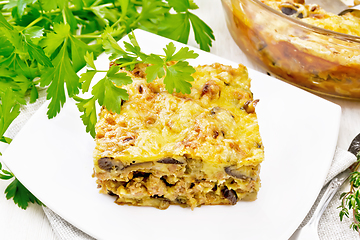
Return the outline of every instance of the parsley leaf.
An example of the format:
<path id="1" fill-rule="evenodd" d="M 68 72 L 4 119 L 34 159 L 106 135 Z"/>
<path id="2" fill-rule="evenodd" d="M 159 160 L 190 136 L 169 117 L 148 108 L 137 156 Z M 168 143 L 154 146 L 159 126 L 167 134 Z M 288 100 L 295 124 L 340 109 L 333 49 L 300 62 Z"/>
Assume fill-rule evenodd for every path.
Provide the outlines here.
<path id="1" fill-rule="evenodd" d="M 173 93 L 174 88 L 176 92 L 190 93 L 191 84 L 189 82 L 193 81 L 191 74 L 195 72 L 195 69 L 186 62 L 185 59 L 193 59 L 198 57 L 198 54 L 191 50 L 187 47 L 182 48 L 177 52 L 174 44 L 171 42 L 163 49 L 165 53 L 165 58 L 162 59 L 161 57 L 154 54 L 151 54 L 147 59 L 146 57 L 145 63 L 153 64 L 151 66 L 147 67 L 146 72 L 148 74 L 147 79 L 148 83 L 152 81 L 157 77 L 162 78 L 165 74 L 164 82 L 166 89 L 169 93 Z M 173 65 L 168 66 L 167 63 L 172 61 L 177 61 L 177 63 Z"/>
<path id="2" fill-rule="evenodd" d="M 129 57 L 127 53 L 118 45 L 116 41 L 110 34 L 107 33 L 103 35 L 103 47 L 105 51 L 106 54 L 111 54 L 111 57 L 110 55 L 109 60 L 113 60 L 119 58 L 127 58 Z"/>
<path id="3" fill-rule="evenodd" d="M 197 9 L 198 7 L 193 1 L 185 0 L 181 1 L 175 0 L 167 0 L 167 1 L 171 7 L 172 6 L 176 12 L 183 12 L 188 10 L 189 9 Z"/>
<path id="4" fill-rule="evenodd" d="M 145 73 L 146 71 L 147 77 L 147 82 L 151 82 L 158 77 L 161 78 L 165 75 L 164 64 L 164 63 L 163 59 L 159 56 L 154 54 L 149 54 L 151 55 L 147 58 L 146 59 L 146 63 L 152 64 L 151 65 L 147 67 Z"/>
<path id="5" fill-rule="evenodd" d="M 30 191 L 26 189 L 22 183 L 16 178 L 8 185 L 8 186 L 5 190 L 6 198 L 8 199 L 13 198 L 14 203 L 18 205 L 21 208 L 25 210 L 28 206 L 30 202 L 32 203 L 36 203 L 40 205 L 43 205 L 41 201 L 36 198 Z"/>
<path id="6" fill-rule="evenodd" d="M 86 132 L 89 132 L 92 137 L 95 138 L 96 133 L 95 132 L 95 125 L 97 121 L 96 106 L 96 98 L 94 97 L 89 98 L 91 99 L 83 99 L 76 96 L 74 98 L 77 102 L 78 100 L 77 106 L 80 112 L 84 112 L 81 116 L 81 118 L 83 122 L 86 127 Z"/>
<path id="7" fill-rule="evenodd" d="M 163 1 L 159 0 L 143 0 L 142 2 L 142 6 L 140 14 L 138 18 L 139 23 L 144 30 L 153 28 L 153 23 L 157 23 L 164 19 L 163 18 L 163 17 L 166 12 L 168 12 L 168 8 Z"/>
<path id="8" fill-rule="evenodd" d="M 34 26 L 26 28 L 25 28 L 23 32 L 25 36 L 26 36 L 32 39 L 35 38 L 41 38 L 43 36 L 44 32 L 44 28 L 39 26 Z"/>
<path id="9" fill-rule="evenodd" d="M 65 38 L 69 36 L 70 32 L 70 27 L 71 26 L 60 23 L 56 24 L 54 24 L 53 28 L 53 32 L 48 33 L 46 38 L 43 39 L 40 43 L 41 46 L 44 47 L 44 51 L 49 55 L 52 55 L 59 46 L 64 42 Z"/>
<path id="10" fill-rule="evenodd" d="M 24 37 L 23 42 L 24 40 L 24 46 L 27 51 L 28 51 L 30 58 L 31 59 L 35 59 L 42 65 L 47 67 L 51 67 L 53 66 L 49 58 L 46 56 L 44 51 L 40 46 L 33 44 L 30 38 L 31 37 Z"/>
<path id="11" fill-rule="evenodd" d="M 192 86 L 190 82 L 194 80 L 191 74 L 195 72 L 195 69 L 186 62 L 182 61 L 178 61 L 175 65 L 170 65 L 170 66 L 166 68 L 166 75 L 164 79 L 164 81 L 166 89 L 169 93 L 173 93 L 174 88 L 177 92 L 182 92 L 188 94 L 192 93 L 191 92 L 191 86 Z"/>
<path id="12" fill-rule="evenodd" d="M 2 15 L 0 15 L 0 32 L 2 36 L 6 37 L 9 42 L 15 47 L 19 54 L 20 53 L 26 53 L 26 52 L 22 43 L 22 41 L 20 33 L 10 25 Z"/>
<path id="13" fill-rule="evenodd" d="M 69 38 L 71 45 L 71 58 L 73 66 L 73 68 L 76 72 L 80 70 L 86 63 L 86 61 L 84 57 L 86 53 L 86 52 L 90 52 L 93 50 L 88 45 L 72 36 L 69 37 Z"/>
<path id="14" fill-rule="evenodd" d="M 8 180 L 14 177 L 14 175 L 10 172 L 2 168 L 2 164 L 0 161 L 0 179 L 7 180 Z"/>
<path id="15" fill-rule="evenodd" d="M 86 132 L 89 132 L 91 136 L 95 138 L 95 125 L 97 121 L 96 106 L 96 100 L 101 105 L 105 107 L 110 111 L 120 113 L 122 102 L 124 100 L 128 100 L 128 95 L 125 89 L 119 88 L 123 85 L 132 83 L 132 79 L 124 72 L 118 72 L 120 67 L 116 66 L 112 66 L 104 78 L 94 85 L 91 92 L 93 96 L 88 99 L 83 99 L 77 96 L 74 96 L 74 99 L 78 102 L 77 105 L 80 112 L 84 112 L 82 113 L 81 118 L 83 122 L 86 127 Z M 87 72 L 81 75 L 81 80 L 85 82 L 83 85 L 83 92 L 86 92 L 94 75 L 99 71 L 96 70 L 87 70 Z M 86 87 L 84 86 L 86 82 Z"/>
<path id="16" fill-rule="evenodd" d="M 87 51 L 85 54 L 84 59 L 89 67 L 90 67 L 96 70 L 96 67 L 94 63 L 94 56 L 92 52 L 90 53 Z"/>
<path id="17" fill-rule="evenodd" d="M 81 74 L 80 82 L 82 83 L 82 92 L 84 93 L 88 91 L 92 80 L 95 75 L 98 72 L 95 70 L 87 70 L 86 72 Z"/>
<path id="18" fill-rule="evenodd" d="M 191 13 L 187 13 L 190 20 L 194 30 L 195 38 L 196 42 L 200 45 L 200 48 L 206 51 L 210 51 L 210 47 L 212 46 L 211 40 L 215 40 L 215 38 L 213 34 L 213 32 L 210 27 L 203 22 L 200 18 L 195 15 Z"/>
<path id="19" fill-rule="evenodd" d="M 9 42 L 5 36 L 0 36 L 0 63 L 1 61 L 1 57 L 4 58 L 8 57 L 15 49 L 11 43 Z"/>
<path id="20" fill-rule="evenodd" d="M 188 47 L 184 47 L 180 49 L 177 53 L 175 53 L 176 49 L 173 43 L 171 41 L 166 47 L 164 50 L 166 54 L 165 62 L 176 61 L 183 61 L 187 59 L 194 59 L 198 57 L 199 55 L 192 50 L 188 50 L 190 49 Z"/>
<path id="21" fill-rule="evenodd" d="M 57 1 L 39 0 L 41 1 L 38 1 L 41 7 L 44 11 L 48 11 L 55 10 L 57 7 Z"/>
<path id="22" fill-rule="evenodd" d="M 13 92 L 11 88 L 7 88 L 2 94 L 0 91 L 0 141 L 7 143 L 9 141 L 3 135 L 8 128 L 12 121 L 19 115 L 20 111 L 20 104 L 17 102 Z"/>
<path id="23" fill-rule="evenodd" d="M 44 40 L 42 44 L 46 45 L 45 49 L 47 53 L 52 55 L 57 54 L 55 58 L 52 61 L 54 68 L 49 68 L 41 77 L 41 86 L 49 86 L 47 92 L 47 99 L 51 99 L 48 109 L 48 114 L 49 118 L 55 117 L 60 111 L 66 100 L 65 89 L 65 82 L 69 98 L 79 93 L 79 89 L 81 86 L 76 72 L 86 64 L 86 60 L 84 57 L 88 51 L 92 51 L 91 47 L 77 39 L 70 34 L 70 27 L 62 23 L 54 25 L 54 33 L 49 34 L 50 36 Z M 68 49 L 70 48 L 71 55 L 69 55 Z M 59 52 L 56 51 L 60 48 Z"/>
<path id="24" fill-rule="evenodd" d="M 30 4 L 34 2 L 34 0 L 19 0 L 17 1 L 11 0 L 9 4 L 12 4 L 12 2 L 15 2 L 17 7 L 17 14 L 18 12 L 19 16 L 22 16 L 24 12 L 25 7 L 26 9 L 27 4 Z"/>
<path id="25" fill-rule="evenodd" d="M 67 49 L 67 40 L 65 40 L 64 44 L 56 58 L 53 61 L 55 67 L 47 71 L 41 78 L 41 83 L 43 87 L 49 85 L 47 92 L 47 99 L 51 99 L 49 104 L 47 113 L 49 118 L 53 118 L 59 113 L 61 108 L 66 100 L 64 85 L 66 84 L 67 90 L 70 97 L 75 95 L 79 93 L 79 85 L 80 87 L 79 79 L 71 64 Z"/>
<path id="26" fill-rule="evenodd" d="M 120 113 L 122 100 L 128 100 L 128 95 L 125 89 L 120 88 L 122 85 L 132 83 L 131 77 L 127 76 L 127 74 L 123 72 L 121 73 L 115 73 L 119 70 L 119 66 L 112 66 L 106 76 L 102 79 L 93 87 L 91 92 L 98 101 L 101 106 L 105 106 L 108 110 L 113 112 Z"/>
<path id="27" fill-rule="evenodd" d="M 32 203 L 36 203 L 40 205 L 43 205 L 41 201 L 39 200 L 30 192 L 23 186 L 17 178 L 15 178 L 14 174 L 9 171 L 8 172 L 5 168 L 4 170 L 0 161 L 0 179 L 5 180 L 9 180 L 13 178 L 15 179 L 9 184 L 5 190 L 6 198 L 9 199 L 13 198 L 14 203 L 18 205 L 21 208 L 25 210 L 28 206 L 30 202 Z"/>
<path id="28" fill-rule="evenodd" d="M 160 23 L 159 28 L 158 34 L 178 41 L 183 43 L 187 43 L 190 29 L 190 23 L 191 23 L 195 37 L 195 41 L 199 44 L 201 49 L 209 52 L 212 45 L 212 40 L 215 40 L 212 29 L 208 25 L 195 15 L 188 10 L 193 10 L 199 8 L 193 1 L 189 0 L 178 1 L 176 0 L 167 0 L 170 6 L 175 10 L 175 14 L 169 12 L 164 15 L 164 20 Z"/>

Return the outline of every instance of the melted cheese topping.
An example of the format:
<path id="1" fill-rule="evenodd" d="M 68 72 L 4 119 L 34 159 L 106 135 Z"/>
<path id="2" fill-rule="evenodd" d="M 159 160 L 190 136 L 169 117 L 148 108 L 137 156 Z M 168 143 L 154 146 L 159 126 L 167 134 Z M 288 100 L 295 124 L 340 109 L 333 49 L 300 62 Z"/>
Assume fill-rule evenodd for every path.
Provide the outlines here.
<path id="1" fill-rule="evenodd" d="M 99 172 L 103 171 L 96 165 L 99 158 L 110 157 L 125 164 L 153 161 L 167 157 L 177 158 L 183 156 L 194 159 L 201 159 L 208 175 L 212 175 L 223 170 L 225 166 L 257 166 L 263 159 L 263 148 L 255 111 L 249 113 L 245 110 L 253 107 L 252 96 L 250 89 L 250 81 L 245 67 L 240 64 L 238 69 L 218 64 L 197 67 L 193 76 L 195 80 L 192 84 L 191 94 L 182 94 L 178 93 L 170 94 L 166 91 L 161 79 L 157 79 L 148 84 L 143 76 L 145 66 L 138 66 L 137 70 L 128 74 L 133 78 L 133 83 L 125 87 L 129 94 L 129 100 L 124 103 L 120 114 L 113 114 L 105 109 L 101 111 L 100 118 L 96 126 L 96 148 L 94 154 L 95 170 Z"/>
<path id="2" fill-rule="evenodd" d="M 216 64 L 196 67 L 190 94 L 168 93 L 161 78 L 149 83 L 144 78 L 146 65 L 139 65 L 131 72 L 126 72 L 133 78 L 133 83 L 125 87 L 129 95 L 129 100 L 124 103 L 120 115 L 102 109 L 96 128 L 96 147 L 94 153 L 95 176 L 98 178 L 97 182 L 103 193 L 117 196 L 116 202 L 120 204 L 130 204 L 140 206 L 150 206 L 165 209 L 171 204 L 194 207 L 202 205 L 217 204 L 235 204 L 239 200 L 255 200 L 260 186 L 259 172 L 264 156 L 255 110 L 256 101 L 253 100 L 246 68 L 240 64 L 238 68 Z"/>

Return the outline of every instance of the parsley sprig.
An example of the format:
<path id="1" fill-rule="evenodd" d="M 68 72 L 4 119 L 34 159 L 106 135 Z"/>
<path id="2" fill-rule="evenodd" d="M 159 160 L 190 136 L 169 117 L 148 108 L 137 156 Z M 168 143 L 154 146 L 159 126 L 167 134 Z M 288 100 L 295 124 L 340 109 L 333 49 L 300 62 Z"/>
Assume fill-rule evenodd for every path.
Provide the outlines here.
<path id="1" fill-rule="evenodd" d="M 12 198 L 15 204 L 17 204 L 20 208 L 25 209 L 27 208 L 30 202 L 32 203 L 36 203 L 40 205 L 44 204 L 34 196 L 31 192 L 27 190 L 21 182 L 9 171 L 5 169 L 4 170 L 0 161 L 0 179 L 4 180 L 8 180 L 13 179 L 13 180 L 8 186 L 5 190 L 6 197 L 7 199 L 11 199 Z"/>
<path id="2" fill-rule="evenodd" d="M 169 93 L 178 92 L 190 94 L 191 82 L 195 79 L 190 75 L 196 71 L 186 60 L 197 58 L 198 54 L 186 47 L 182 47 L 177 53 L 174 43 L 170 42 L 165 48 L 163 48 L 165 55 L 147 54 L 143 53 L 133 33 L 129 33 L 129 38 L 130 42 L 124 42 L 124 50 L 110 35 L 104 43 L 106 51 L 109 55 L 110 60 L 116 59 L 114 63 L 109 70 L 97 70 L 94 62 L 93 55 L 88 52 L 84 55 L 89 69 L 82 74 L 80 80 L 83 84 L 83 93 L 88 91 L 92 80 L 96 74 L 106 72 L 106 76 L 93 86 L 91 91 L 92 97 L 88 99 L 84 99 L 77 96 L 74 99 L 79 102 L 77 105 L 80 112 L 83 112 L 82 120 L 86 127 L 86 131 L 95 137 L 95 125 L 97 120 L 96 105 L 96 101 L 102 106 L 106 107 L 110 111 L 120 114 L 122 102 L 128 100 L 128 95 L 125 89 L 121 88 L 121 86 L 132 83 L 132 79 L 124 72 L 119 72 L 120 69 L 125 67 L 131 70 L 136 64 L 141 63 L 150 64 L 145 70 L 147 82 L 151 82 L 157 78 L 162 78 L 166 89 Z M 168 64 L 173 62 L 175 64 Z"/>
<path id="3" fill-rule="evenodd" d="M 106 51 L 115 59 L 121 58 L 124 66 L 130 66 L 138 61 L 144 61 L 144 57 L 133 43 L 126 47 L 124 52 L 117 48 L 116 41 L 133 30 L 139 28 L 187 44 L 191 28 L 194 32 L 195 40 L 203 50 L 209 51 L 214 37 L 212 30 L 200 19 L 193 12 L 199 7 L 191 0 L 56 0 L 52 1 L 36 0 L 6 0 L 0 2 L 0 142 L 8 143 L 12 140 L 4 135 L 11 122 L 19 115 L 21 105 L 35 102 L 39 96 L 38 91 L 40 87 L 46 88 L 47 98 L 50 102 L 47 113 L 49 118 L 55 117 L 60 111 L 68 97 L 78 99 L 78 107 L 84 114 L 82 118 L 89 132 L 94 136 L 94 124 L 96 117 L 93 107 L 96 102 L 118 112 L 117 104 L 127 98 L 127 93 L 117 86 L 128 84 L 129 80 L 124 74 L 118 73 L 116 67 L 107 72 L 105 77 L 91 91 L 93 97 L 88 99 L 80 99 L 77 95 L 82 91 L 88 92 L 92 77 L 98 72 L 93 65 L 80 79 L 77 72 L 92 61 L 101 53 Z M 165 58 L 149 57 L 148 61 L 153 66 L 149 71 L 148 75 L 153 77 L 166 75 L 166 86 L 169 91 L 188 91 L 188 73 L 192 70 L 182 62 L 180 55 L 167 54 Z M 180 62 L 172 66 L 155 68 L 171 58 Z M 180 83 L 170 80 L 175 76 L 179 76 L 183 74 L 184 82 Z M 18 200 L 19 206 L 26 208 L 24 202 Z M 14 201 L 18 194 L 15 190 Z M 172 51 L 169 45 L 168 53 Z"/>
<path id="4" fill-rule="evenodd" d="M 342 221 L 344 217 L 350 218 L 350 211 L 353 218 L 352 222 L 349 227 L 355 231 L 360 232 L 360 172 L 358 172 L 358 170 L 360 166 L 360 152 L 358 152 L 357 155 L 357 162 L 353 168 L 352 167 L 353 171 L 351 174 L 349 178 L 350 186 L 350 190 L 347 192 L 342 193 L 340 196 L 341 204 L 338 208 L 340 209 L 339 216 L 341 221 Z"/>

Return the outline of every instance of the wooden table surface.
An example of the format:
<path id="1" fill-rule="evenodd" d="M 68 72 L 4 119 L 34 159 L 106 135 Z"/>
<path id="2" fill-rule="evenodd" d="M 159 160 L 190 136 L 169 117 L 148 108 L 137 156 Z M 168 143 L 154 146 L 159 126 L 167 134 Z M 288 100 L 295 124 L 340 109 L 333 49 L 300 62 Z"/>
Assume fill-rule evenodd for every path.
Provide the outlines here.
<path id="1" fill-rule="evenodd" d="M 17 207 L 12 201 L 8 201 L 3 193 L 9 182 L 1 180 L 0 183 L 0 239 L 23 239 L 50 240 L 57 239 L 41 207 L 32 204 L 27 210 L 23 210 Z M 236 62 L 241 63 L 248 67 L 259 69 L 251 63 L 236 45 L 228 32 L 225 22 L 224 15 L 220 0 L 195 0 L 200 9 L 193 11 L 213 29 L 216 40 L 213 44 L 211 51 L 212 53 Z M 360 131 L 360 102 L 344 100 L 327 97 L 324 98 L 339 105 L 342 107 L 342 114 L 340 130 L 338 141 L 338 147 L 346 149 L 351 141 Z M 189 44 L 196 47 L 192 39 Z"/>

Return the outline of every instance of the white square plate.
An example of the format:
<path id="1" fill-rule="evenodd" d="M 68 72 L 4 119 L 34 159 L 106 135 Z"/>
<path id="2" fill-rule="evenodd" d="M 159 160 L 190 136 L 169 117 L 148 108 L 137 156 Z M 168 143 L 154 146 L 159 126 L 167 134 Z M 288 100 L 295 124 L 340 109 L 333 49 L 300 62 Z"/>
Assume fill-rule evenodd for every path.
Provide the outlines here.
<path id="1" fill-rule="evenodd" d="M 265 148 L 265 160 L 262 164 L 261 174 L 262 186 L 255 202 L 240 202 L 234 206 L 204 206 L 193 210 L 171 205 L 166 211 L 148 207 L 120 206 L 114 203 L 113 197 L 98 193 L 97 185 L 92 177 L 93 165 L 92 153 L 95 145 L 94 141 L 85 129 L 74 101 L 68 99 L 61 112 L 56 118 L 48 120 L 46 114 L 48 102 L 38 110 L 18 134 L 3 155 L 4 162 L 23 184 L 48 207 L 75 226 L 97 239 L 228 239 L 288 239 L 298 226 L 311 208 L 323 184 L 336 148 L 341 112 L 340 107 L 305 91 L 253 70 L 249 68 L 249 75 L 252 80 L 252 89 L 255 99 L 260 99 L 257 110 L 261 134 Z M 147 53 L 163 53 L 162 49 L 170 40 L 136 29 L 135 35 L 143 51 Z M 189 47 L 201 55 L 190 63 L 193 65 L 217 62 L 237 66 L 237 64 L 205 52 Z M 96 62 L 97 69 L 107 69 L 109 62 L 106 55 L 101 55 Z M 178 49 L 184 45 L 174 42 Z"/>

